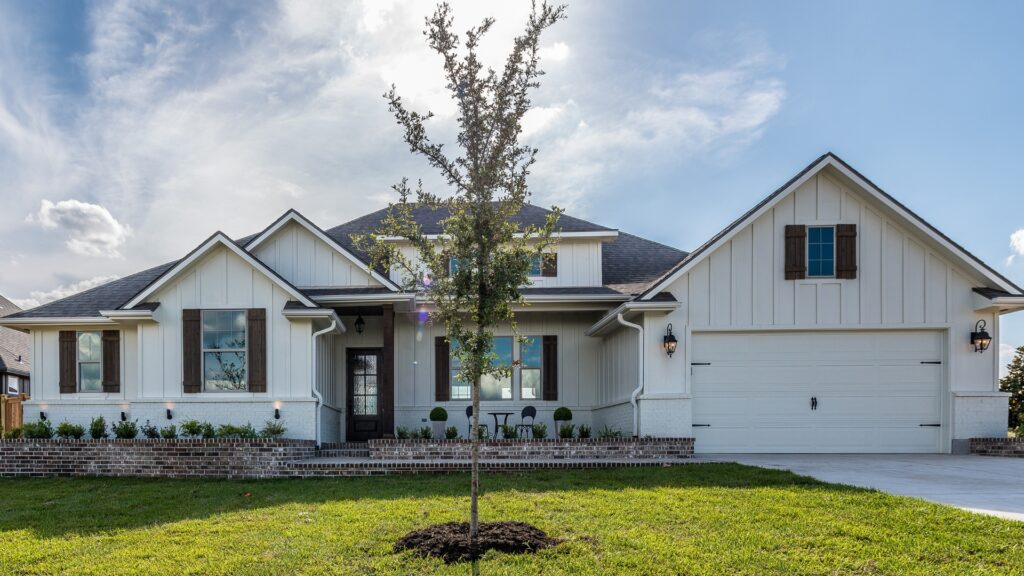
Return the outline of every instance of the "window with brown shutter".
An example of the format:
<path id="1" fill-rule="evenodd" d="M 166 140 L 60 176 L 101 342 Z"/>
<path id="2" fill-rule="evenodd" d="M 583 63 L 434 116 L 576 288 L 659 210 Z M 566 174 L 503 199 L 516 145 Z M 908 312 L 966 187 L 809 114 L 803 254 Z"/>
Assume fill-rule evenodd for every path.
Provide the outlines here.
<path id="1" fill-rule="evenodd" d="M 247 317 L 248 329 L 248 388 L 250 392 L 263 393 L 267 392 L 267 375 L 266 310 L 262 308 L 248 309 Z"/>
<path id="2" fill-rule="evenodd" d="M 857 275 L 857 224 L 840 224 L 836 226 L 836 278 L 843 279 L 855 279 Z"/>
<path id="3" fill-rule="evenodd" d="M 543 372 L 542 383 L 542 399 L 546 401 L 558 401 L 558 361 L 557 336 L 551 335 L 547 335 L 542 337 L 542 352 L 543 356 L 542 365 Z"/>
<path id="4" fill-rule="evenodd" d="M 75 331 L 60 331 L 59 336 L 59 390 L 61 394 L 69 394 L 77 392 L 77 349 L 76 342 L 77 340 Z"/>
<path id="5" fill-rule="evenodd" d="M 116 393 L 120 392 L 121 383 L 120 364 L 120 331 L 116 330 L 104 330 L 102 336 L 102 390 L 106 393 Z"/>
<path id="6" fill-rule="evenodd" d="M 541 257 L 541 277 L 557 277 L 558 261 L 558 257 L 557 253 L 544 253 Z"/>
<path id="7" fill-rule="evenodd" d="M 792 280 L 804 279 L 806 275 L 806 225 L 785 225 L 785 280 Z"/>
<path id="8" fill-rule="evenodd" d="M 435 337 L 435 400 L 438 402 L 446 402 L 450 400 L 451 391 L 450 386 L 450 353 L 449 344 L 443 336 Z"/>
<path id="9" fill-rule="evenodd" d="M 201 311 L 197 309 L 186 309 L 182 311 L 183 323 L 182 329 L 183 343 L 182 351 L 183 373 L 183 393 L 200 393 L 202 386 L 202 365 L 201 338 L 202 334 Z"/>

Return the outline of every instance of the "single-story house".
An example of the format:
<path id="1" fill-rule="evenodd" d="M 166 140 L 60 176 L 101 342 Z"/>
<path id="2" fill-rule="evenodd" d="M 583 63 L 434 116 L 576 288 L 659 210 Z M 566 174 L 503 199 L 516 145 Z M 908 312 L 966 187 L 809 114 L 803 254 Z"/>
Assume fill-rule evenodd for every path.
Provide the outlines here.
<path id="1" fill-rule="evenodd" d="M 976 436 L 1005 436 L 1008 398 L 997 389 L 999 316 L 1024 308 L 1024 292 L 834 155 L 825 154 L 691 253 L 566 215 L 559 220 L 560 239 L 553 256 L 538 263 L 517 319 L 526 344 L 499 337 L 495 352 L 505 362 L 519 361 L 511 377 L 483 382 L 482 413 L 511 412 L 515 424 L 523 407 L 534 406 L 550 430 L 553 409 L 569 406 L 576 422 L 642 436 L 695 438 L 696 452 L 951 452 Z M 398 427 L 421 428 L 433 407 L 442 405 L 465 437 L 470 389 L 456 379 L 443 329 L 426 321 L 431 303 L 420 294 L 403 291 L 395 273 L 372 269 L 349 235 L 377 231 L 384 209 L 326 230 L 290 210 L 258 234 L 235 240 L 218 231 L 184 257 L 49 304 L 3 318 L 0 324 L 32 332 L 34 395 L 26 405 L 26 421 L 43 417 L 86 424 L 95 415 L 161 424 L 191 419 L 258 426 L 278 417 L 293 437 L 335 442 L 390 436 Z M 416 213 L 426 233 L 438 233 L 441 214 L 421 209 Z M 528 204 L 517 217 L 522 224 L 542 222 L 548 211 Z"/>
<path id="2" fill-rule="evenodd" d="M 31 343 L 31 337 L 24 332 L 0 326 L 0 394 L 13 396 L 30 393 Z M 20 312 L 21 308 L 0 294 L 0 318 Z"/>

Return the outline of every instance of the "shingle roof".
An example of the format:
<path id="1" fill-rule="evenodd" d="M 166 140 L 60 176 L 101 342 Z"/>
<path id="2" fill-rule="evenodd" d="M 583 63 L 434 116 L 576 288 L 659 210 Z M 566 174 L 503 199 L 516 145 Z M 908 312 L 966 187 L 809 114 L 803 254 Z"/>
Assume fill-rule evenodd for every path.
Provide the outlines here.
<path id="1" fill-rule="evenodd" d="M 687 252 L 677 249 L 627 233 L 620 232 L 616 239 L 605 242 L 602 246 L 602 269 L 603 283 L 625 294 L 639 294 L 666 271 L 687 256 Z"/>
<path id="2" fill-rule="evenodd" d="M 5 327 L 0 327 L 0 373 L 9 372 L 27 376 L 30 370 L 31 362 L 31 338 L 29 334 Z M 4 297 L 0 295 L 0 317 L 10 316 L 22 310 Z"/>

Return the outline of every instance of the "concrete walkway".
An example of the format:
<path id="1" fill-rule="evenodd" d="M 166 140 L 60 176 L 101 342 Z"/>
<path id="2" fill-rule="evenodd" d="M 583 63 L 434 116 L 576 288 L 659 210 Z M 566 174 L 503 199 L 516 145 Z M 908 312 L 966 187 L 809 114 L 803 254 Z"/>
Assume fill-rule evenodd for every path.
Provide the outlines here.
<path id="1" fill-rule="evenodd" d="M 1024 521 L 1024 458 L 1007 458 L 967 455 L 842 455 L 820 454 L 769 455 L 752 454 L 748 455 L 701 455 L 704 460 L 728 461 L 769 468 L 785 469 L 824 481 L 870 488 L 894 494 L 915 497 L 929 501 L 953 506 L 974 512 Z"/>

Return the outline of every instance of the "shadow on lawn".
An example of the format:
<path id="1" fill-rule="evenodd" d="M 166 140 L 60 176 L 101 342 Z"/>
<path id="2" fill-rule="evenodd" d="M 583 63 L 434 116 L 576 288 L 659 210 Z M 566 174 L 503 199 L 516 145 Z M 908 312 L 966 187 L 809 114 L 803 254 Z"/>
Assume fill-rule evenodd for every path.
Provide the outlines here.
<path id="1" fill-rule="evenodd" d="M 0 492 L 6 495 L 0 502 L 0 533 L 27 529 L 42 537 L 92 534 L 154 526 L 186 520 L 199 520 L 220 514 L 256 510 L 292 504 L 319 504 L 382 500 L 437 498 L 468 498 L 469 474 L 344 478 L 259 480 L 187 480 L 123 478 L 0 479 Z M 616 491 L 629 489 L 688 488 L 795 488 L 837 491 L 868 491 L 853 487 L 828 484 L 788 472 L 734 464 L 716 463 L 657 468 L 541 471 L 512 474 L 484 474 L 481 482 L 484 496 L 510 491 L 535 494 L 566 491 Z"/>

